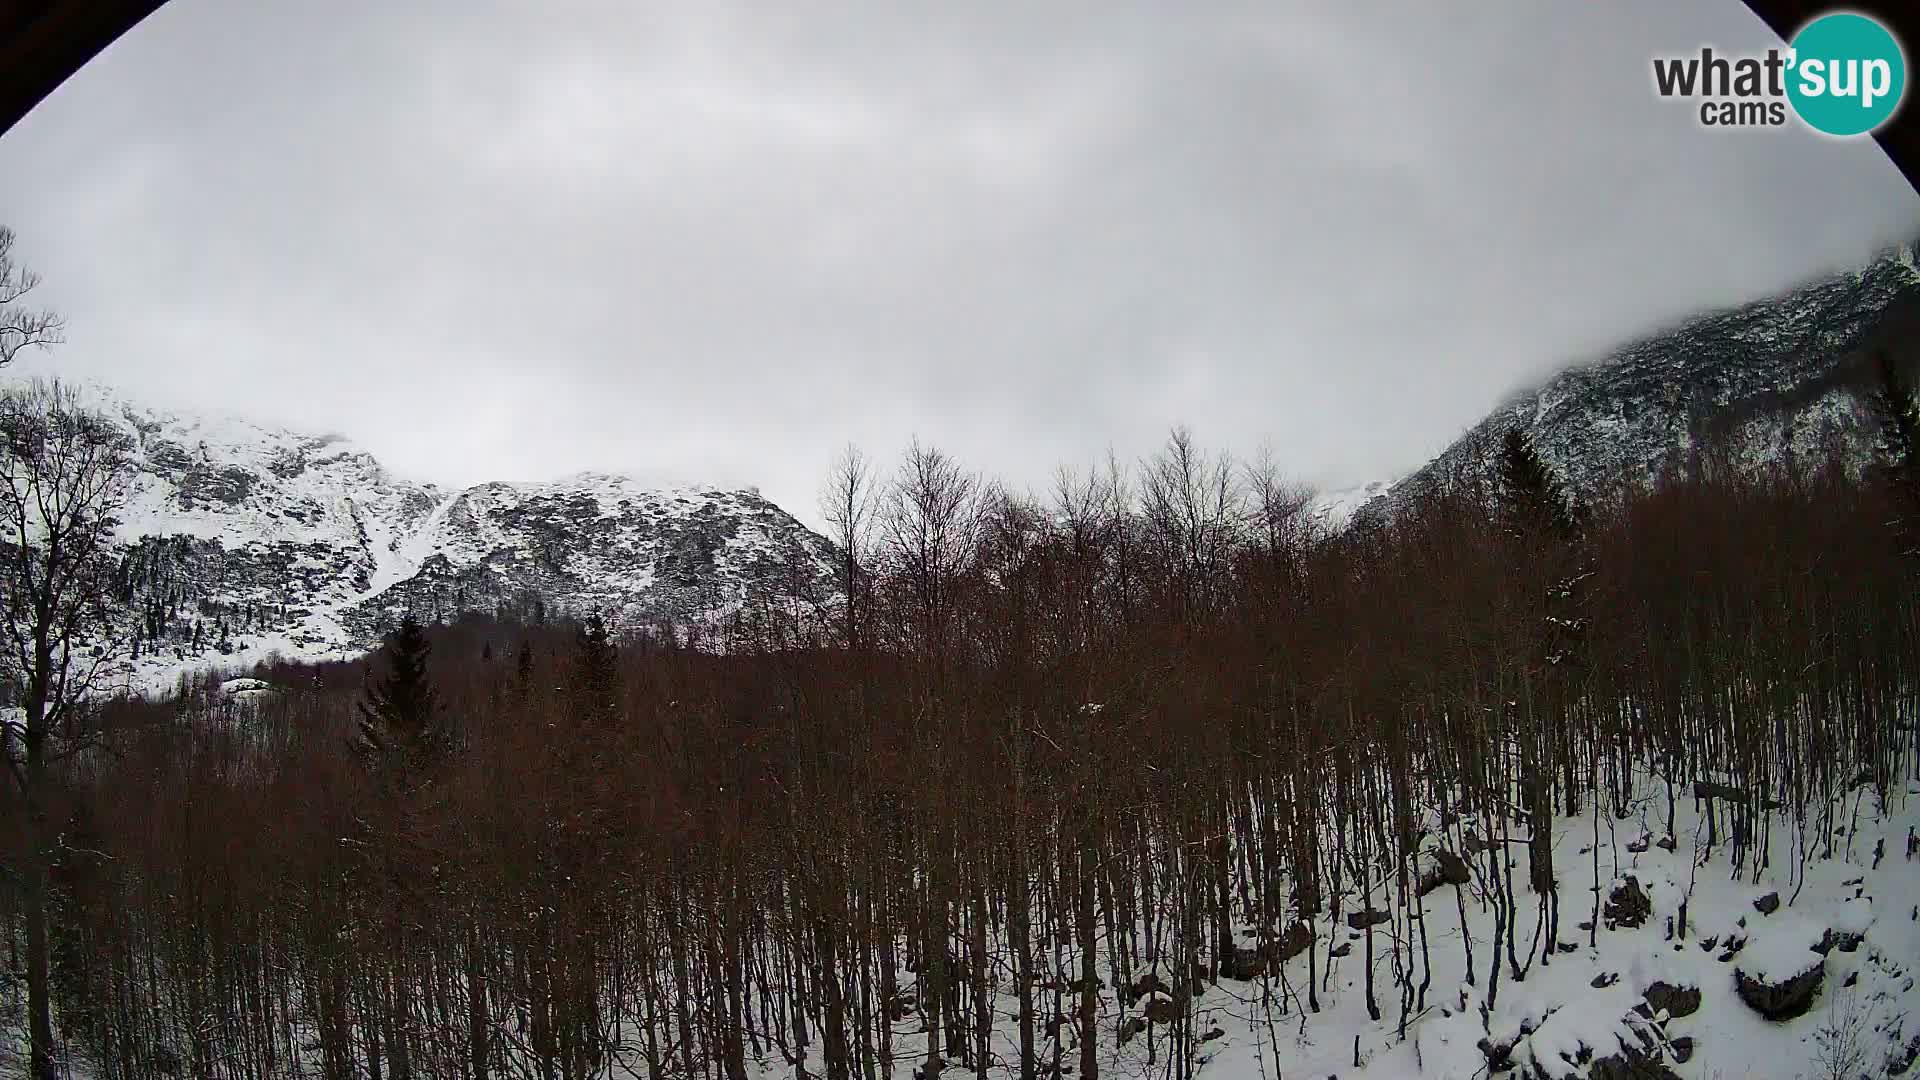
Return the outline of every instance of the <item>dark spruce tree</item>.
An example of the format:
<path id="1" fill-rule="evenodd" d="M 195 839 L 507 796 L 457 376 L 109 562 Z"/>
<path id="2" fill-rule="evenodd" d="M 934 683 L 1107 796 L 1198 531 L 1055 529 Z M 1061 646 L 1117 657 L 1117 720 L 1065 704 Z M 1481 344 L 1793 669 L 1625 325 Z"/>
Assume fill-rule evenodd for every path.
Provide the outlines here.
<path id="1" fill-rule="evenodd" d="M 438 700 L 428 669 L 429 646 L 423 626 L 409 613 L 386 641 L 384 650 L 389 664 L 386 677 L 369 685 L 361 705 L 360 731 L 367 746 L 380 757 L 415 763 L 429 754 L 435 741 Z"/>
<path id="2" fill-rule="evenodd" d="M 1516 426 L 1505 434 L 1499 463 L 1500 511 L 1508 536 L 1516 543 L 1520 557 L 1533 564 L 1545 587 L 1547 625 L 1540 659 L 1564 681 L 1573 681 L 1572 666 L 1580 659 L 1579 643 L 1584 631 L 1584 586 L 1592 574 L 1592 563 L 1585 544 L 1587 518 L 1584 508 L 1574 499 L 1553 469 L 1541 458 L 1530 437 Z"/>
<path id="3" fill-rule="evenodd" d="M 515 668 L 517 688 L 523 696 L 530 689 L 534 667 L 534 655 L 531 643 L 523 640 L 517 653 Z"/>
<path id="4" fill-rule="evenodd" d="M 1530 436 L 1520 427 L 1512 427 L 1504 436 L 1498 465 L 1501 505 L 1509 530 L 1524 538 L 1540 540 L 1550 533 L 1563 540 L 1575 539 L 1580 530 L 1580 515 L 1573 500 L 1559 478 L 1541 457 Z"/>
<path id="5" fill-rule="evenodd" d="M 1569 716 L 1577 690 L 1585 627 L 1583 586 L 1591 571 L 1583 541 L 1583 514 L 1555 472 L 1545 463 L 1527 432 L 1513 426 L 1504 435 L 1498 465 L 1500 519 L 1511 545 L 1517 579 L 1541 597 L 1539 628 L 1527 631 L 1535 641 L 1522 685 L 1521 789 L 1530 825 L 1530 887 L 1545 899 L 1540 914 L 1545 945 L 1538 954 L 1548 964 L 1559 941 L 1559 893 L 1551 843 L 1555 761 L 1569 778 L 1574 764 Z M 1576 787 L 1563 782 L 1567 814 L 1578 813 Z M 1523 977 L 1526 968 L 1515 965 L 1515 978 Z"/>
<path id="6" fill-rule="evenodd" d="M 1892 495 L 1897 516 L 1892 524 L 1902 553 L 1911 556 L 1920 555 L 1920 409 L 1916 408 L 1914 393 L 1906 375 L 1889 353 L 1882 351 L 1877 355 L 1878 385 L 1871 401 L 1881 433 L 1877 470 Z"/>
<path id="7" fill-rule="evenodd" d="M 619 690 L 617 663 L 617 646 L 603 618 L 596 612 L 577 630 L 574 661 L 574 687 L 580 719 L 590 727 L 600 727 L 611 721 L 617 711 Z"/>

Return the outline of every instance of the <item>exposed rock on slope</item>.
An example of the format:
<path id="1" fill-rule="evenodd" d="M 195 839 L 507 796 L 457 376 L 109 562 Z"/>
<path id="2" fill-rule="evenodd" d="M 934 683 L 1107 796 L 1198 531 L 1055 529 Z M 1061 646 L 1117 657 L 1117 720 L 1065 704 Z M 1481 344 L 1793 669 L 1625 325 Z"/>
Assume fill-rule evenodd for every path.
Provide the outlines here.
<path id="1" fill-rule="evenodd" d="M 538 599 L 570 609 L 609 612 L 626 624 L 698 621 L 727 613 L 753 597 L 812 600 L 824 597 L 830 584 L 831 546 L 776 506 L 753 492 L 704 489 L 657 491 L 641 489 L 622 476 L 587 474 L 549 485 L 492 483 L 468 489 L 443 502 L 404 546 L 403 555 L 419 555 L 418 569 L 350 609 L 344 617 L 357 634 L 369 635 L 380 617 L 402 607 L 444 618 L 461 611 L 525 605 Z"/>

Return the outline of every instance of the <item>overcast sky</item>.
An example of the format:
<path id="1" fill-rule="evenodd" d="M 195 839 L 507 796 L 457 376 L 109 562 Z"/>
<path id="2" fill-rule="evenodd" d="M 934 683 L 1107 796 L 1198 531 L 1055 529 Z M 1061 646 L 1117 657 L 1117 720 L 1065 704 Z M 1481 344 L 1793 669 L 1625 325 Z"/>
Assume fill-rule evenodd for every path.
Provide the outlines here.
<path id="1" fill-rule="evenodd" d="M 54 368 L 105 379 L 162 406 L 211 406 L 352 437 L 403 474 L 450 485 L 617 469 L 661 483 L 753 484 L 809 521 L 829 459 L 849 440 L 889 459 L 915 434 L 985 471 L 1039 487 L 1056 464 L 1142 454 L 1183 421 L 1207 443 L 1249 452 L 1266 442 L 1296 479 L 1332 486 L 1394 476 L 1420 464 L 1517 386 L 1687 312 L 1762 295 L 1920 231 L 1920 202 L 1870 140 L 1830 141 L 1801 128 L 1715 132 L 1651 90 L 1652 55 L 1763 48 L 1776 40 L 1737 0 L 1450 4 L 1032 2 L 605 2 L 172 0 L 0 138 L 0 212 L 71 326 Z"/>

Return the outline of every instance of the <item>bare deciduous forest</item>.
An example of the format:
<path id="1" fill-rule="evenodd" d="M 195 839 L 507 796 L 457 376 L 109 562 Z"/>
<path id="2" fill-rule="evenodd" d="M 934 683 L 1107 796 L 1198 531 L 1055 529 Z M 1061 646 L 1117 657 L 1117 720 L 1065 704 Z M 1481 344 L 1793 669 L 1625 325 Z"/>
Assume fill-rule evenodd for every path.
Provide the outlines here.
<path id="1" fill-rule="evenodd" d="M 98 744 L 58 762 L 39 797 L 51 828 L 50 958 L 58 1034 L 104 1077 L 590 1077 L 745 1077 L 760 1059 L 862 1080 L 947 1069 L 1098 1080 L 1097 1046 L 1142 1039 L 1171 1080 L 1190 1077 L 1203 1031 L 1192 1003 L 1220 979 L 1251 986 L 1269 1024 L 1293 1025 L 1319 1012 L 1320 974 L 1349 926 L 1359 937 L 1368 1012 L 1401 1032 L 1445 993 L 1424 919 L 1429 907 L 1492 908 L 1495 937 L 1464 942 L 1466 972 L 1489 1002 L 1600 929 L 1600 894 L 1563 892 L 1549 839 L 1554 821 L 1585 816 L 1597 836 L 1623 815 L 1635 776 L 1664 782 L 1667 837 L 1680 804 L 1703 809 L 1736 874 L 1758 874 L 1769 830 L 1794 822 L 1804 867 L 1832 853 L 1836 798 L 1864 787 L 1897 804 L 1916 769 L 1920 641 L 1910 526 L 1920 519 L 1910 425 L 1890 424 L 1883 462 L 1860 477 L 1836 465 L 1742 475 L 1704 456 L 1691 476 L 1576 507 L 1522 437 L 1498 447 L 1498 490 L 1443 485 L 1390 518 L 1324 536 L 1273 468 L 1208 454 L 1182 431 L 1149 461 L 1061 475 L 1052 493 L 1016 496 L 924 446 L 885 469 L 849 452 L 827 487 L 845 597 L 810 613 L 752 607 L 698 649 L 670 635 L 571 623 L 403 626 L 369 663 L 262 670 L 279 691 L 243 702 L 191 681 L 168 701 L 106 701 L 88 718 Z M 18 785 L 6 787 L 1 859 L 16 868 L 29 854 Z M 26 915 L 11 869 L 0 902 L 14 973 Z M 1018 1028 L 1012 1056 L 995 1049 L 996 1009 Z M 1148 1022 L 1102 1004 L 1146 1002 Z"/>

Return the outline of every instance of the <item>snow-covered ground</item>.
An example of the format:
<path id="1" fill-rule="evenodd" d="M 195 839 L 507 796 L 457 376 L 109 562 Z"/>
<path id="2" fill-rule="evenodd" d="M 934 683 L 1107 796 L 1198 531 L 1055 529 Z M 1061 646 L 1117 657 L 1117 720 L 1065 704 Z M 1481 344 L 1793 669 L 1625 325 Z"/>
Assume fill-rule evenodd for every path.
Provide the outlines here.
<path id="1" fill-rule="evenodd" d="M 1831 858 L 1815 826 L 1799 832 L 1783 811 L 1774 815 L 1763 860 L 1752 849 L 1736 875 L 1725 828 L 1710 851 L 1706 821 L 1688 793 L 1680 796 L 1674 836 L 1664 834 L 1666 791 L 1659 782 L 1643 782 L 1626 817 L 1585 814 L 1555 820 L 1553 844 L 1561 901 L 1561 950 L 1517 980 L 1509 967 L 1490 986 L 1488 962 L 1495 953 L 1493 910 L 1475 878 L 1458 888 L 1445 882 L 1374 930 L 1373 965 L 1381 1020 L 1367 1015 L 1363 935 L 1322 915 L 1317 924 L 1318 1012 L 1305 1009 L 1308 961 L 1304 952 L 1250 980 L 1206 983 L 1194 998 L 1195 1076 L 1209 1080 L 1311 1078 L 1668 1077 L 1696 1079 L 1920 1076 L 1920 840 L 1920 783 L 1908 780 L 1883 808 L 1870 789 L 1856 789 L 1834 804 Z M 1097 1056 L 1102 1077 L 1169 1077 L 1165 993 L 1149 993 L 1130 1004 L 1102 986 Z M 1408 955 L 1418 953 L 1421 922 L 1432 967 L 1425 1005 L 1401 1022 L 1399 985 L 1389 942 L 1398 934 Z M 1011 979 L 1002 979 L 995 1005 L 991 1076 L 1017 1076 L 1018 1028 Z M 1809 986 L 1812 1000 L 1792 1018 L 1768 1019 L 1738 988 L 1742 981 Z M 1506 847 L 1514 865 L 1521 956 L 1534 939 L 1535 899 L 1527 894 L 1527 845 L 1520 838 Z M 917 1015 L 895 1024 L 896 1078 L 915 1074 L 925 1042 Z M 778 1055 L 749 1063 L 757 1079 L 826 1075 L 816 1047 L 802 1071 Z M 622 1080 L 646 1076 L 644 1060 L 631 1044 L 604 1075 Z M 223 690 L 236 701 L 272 691 L 251 681 L 232 681 Z M 1607 1072 L 1597 1063 L 1639 1053 L 1641 1072 Z M 1061 1027 L 1064 1062 L 1078 1062 L 1072 1022 Z M 1467 984 L 1464 943 L 1471 941 L 1478 978 Z M 950 1061 L 945 1075 L 965 1076 L 972 1070 Z M 1834 1072 L 1835 1058 L 1848 1055 L 1853 1066 Z"/>
<path id="2" fill-rule="evenodd" d="M 1418 904 L 1435 970 L 1427 1002 L 1400 1037 L 1398 994 L 1386 934 L 1417 934 L 1407 911 L 1375 929 L 1375 979 L 1382 1020 L 1370 1020 L 1365 1002 L 1362 933 L 1319 921 L 1320 1012 L 1279 1004 L 1289 988 L 1303 1001 L 1308 968 L 1304 953 L 1260 980 L 1211 983 L 1194 1000 L 1199 1076 L 1205 1080 L 1275 1080 L 1298 1077 L 1374 1078 L 1587 1077 L 1593 1060 L 1620 1054 L 1622 1041 L 1654 1051 L 1683 1080 L 1827 1078 L 1834 1031 L 1850 1033 L 1863 1056 L 1859 1076 L 1920 1076 L 1920 1063 L 1887 1073 L 1920 1048 L 1920 854 L 1909 855 L 1909 838 L 1920 825 L 1920 783 L 1910 782 L 1884 814 L 1870 791 L 1854 792 L 1837 809 L 1833 859 L 1819 858 L 1820 836 L 1800 837 L 1783 816 L 1775 822 L 1765 870 L 1734 877 L 1725 830 L 1709 855 L 1705 820 L 1682 793 L 1672 851 L 1664 848 L 1665 787 L 1645 783 L 1629 819 L 1562 817 L 1555 824 L 1564 951 L 1517 981 L 1504 969 L 1492 1009 L 1485 1011 L 1494 910 L 1465 885 L 1465 923 L 1451 885 L 1442 885 Z M 1146 1020 L 1154 999 L 1145 997 L 1125 1012 L 1144 1021 L 1140 1033 L 1118 1044 L 1122 1007 L 1110 989 L 1101 994 L 1101 1075 L 1130 1078 L 1168 1075 L 1163 1028 Z M 1736 973 L 1779 981 L 1817 968 L 1822 981 L 1808 1012 L 1791 1020 L 1766 1020 L 1736 993 Z M 1636 879 L 1651 905 L 1642 926 L 1609 925 L 1603 914 L 1592 938 L 1582 926 L 1628 876 Z M 1018 1032 L 1010 987 L 997 1003 L 993 1075 L 1017 1075 Z M 1522 954 L 1533 937 L 1534 900 L 1525 894 L 1527 847 L 1513 843 Z M 1656 983 L 1681 991 L 1671 1017 L 1653 1007 L 1637 1012 Z M 1462 936 L 1474 941 L 1478 985 L 1466 985 Z M 1514 1071 L 1492 1072 L 1483 1042 L 1501 1046 Z M 759 1063 L 765 1077 L 793 1077 L 793 1067 L 778 1059 Z M 896 1043 L 919 1051 L 911 1019 L 897 1027 Z M 1798 854 L 1802 843 L 1814 850 L 1800 884 Z M 1686 1009 L 1686 990 L 1698 989 L 1697 1009 Z M 1329 947 L 1353 946 L 1328 962 Z M 825 1064 L 815 1059 L 807 1072 L 821 1076 Z M 950 1062 L 947 1076 L 969 1072 Z"/>

